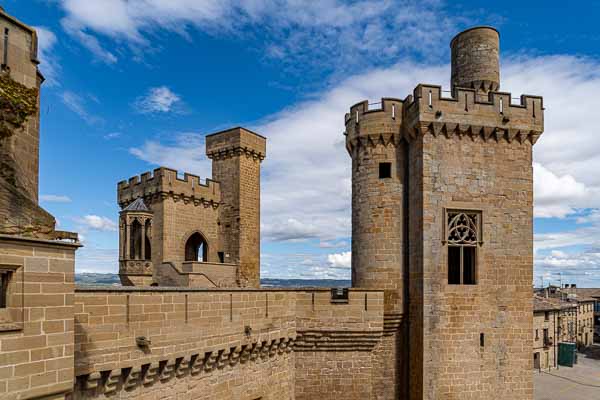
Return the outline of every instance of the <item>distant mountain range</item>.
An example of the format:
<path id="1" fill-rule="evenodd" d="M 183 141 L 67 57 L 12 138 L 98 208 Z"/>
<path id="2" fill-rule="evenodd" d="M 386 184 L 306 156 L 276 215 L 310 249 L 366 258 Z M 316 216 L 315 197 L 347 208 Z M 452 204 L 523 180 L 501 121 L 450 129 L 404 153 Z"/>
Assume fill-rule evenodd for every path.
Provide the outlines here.
<path id="1" fill-rule="evenodd" d="M 352 281 L 348 280 L 316 279 L 283 279 L 263 278 L 261 281 L 261 287 L 284 287 L 288 288 L 299 287 L 350 287 Z M 79 273 L 75 275 L 75 282 L 80 285 L 107 285 L 120 286 L 120 282 L 118 274 L 88 273 Z"/>

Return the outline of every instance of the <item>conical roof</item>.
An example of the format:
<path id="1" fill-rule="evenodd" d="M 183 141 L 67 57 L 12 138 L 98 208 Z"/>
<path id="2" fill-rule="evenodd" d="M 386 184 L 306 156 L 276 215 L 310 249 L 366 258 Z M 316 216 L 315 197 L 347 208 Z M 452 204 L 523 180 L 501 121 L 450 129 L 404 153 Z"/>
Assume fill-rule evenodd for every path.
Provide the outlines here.
<path id="1" fill-rule="evenodd" d="M 127 206 L 127 207 L 122 210 L 124 211 L 130 211 L 147 212 L 151 212 L 145 204 L 142 198 L 140 198 L 142 197 L 138 198 Z"/>

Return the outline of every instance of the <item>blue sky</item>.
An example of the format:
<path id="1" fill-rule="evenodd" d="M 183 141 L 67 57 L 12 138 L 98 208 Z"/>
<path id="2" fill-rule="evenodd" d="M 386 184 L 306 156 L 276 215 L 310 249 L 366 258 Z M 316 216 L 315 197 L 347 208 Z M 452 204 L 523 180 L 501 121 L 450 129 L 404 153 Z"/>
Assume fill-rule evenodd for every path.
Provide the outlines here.
<path id="1" fill-rule="evenodd" d="M 1 3 L 10 14 L 39 29 L 42 69 L 47 78 L 42 95 L 40 190 L 42 205 L 56 216 L 62 229 L 80 232 L 85 246 L 78 254 L 77 271 L 117 272 L 116 182 L 161 165 L 210 177 L 210 163 L 204 158 L 203 135 L 229 126 L 244 125 L 269 137 L 268 156 L 263 164 L 262 271 L 264 277 L 316 278 L 350 278 L 350 162 L 343 145 L 343 116 L 349 106 L 366 98 L 376 102 L 381 96 L 405 97 L 419 81 L 449 86 L 449 41 L 454 34 L 472 25 L 491 24 L 501 30 L 502 89 L 512 91 L 515 97 L 523 93 L 544 95 L 546 108 L 546 132 L 535 148 L 535 284 L 562 281 L 600 287 L 600 141 L 596 137 L 597 127 L 590 121 L 600 107 L 600 59 L 600 32 L 595 27 L 600 14 L 600 4 L 571 2 L 568 10 L 560 2 L 526 1 L 481 2 L 467 1 L 337 1 L 254 0 L 242 2 L 231 0 L 39 0 L 8 0 Z"/>

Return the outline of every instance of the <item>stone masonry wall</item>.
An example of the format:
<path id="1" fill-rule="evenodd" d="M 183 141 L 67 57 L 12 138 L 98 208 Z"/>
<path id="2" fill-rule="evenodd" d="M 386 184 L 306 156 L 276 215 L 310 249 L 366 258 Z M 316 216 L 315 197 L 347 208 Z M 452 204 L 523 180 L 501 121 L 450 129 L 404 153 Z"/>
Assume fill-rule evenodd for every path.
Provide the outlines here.
<path id="1" fill-rule="evenodd" d="M 331 303 L 330 291 L 321 289 L 291 290 L 188 290 L 123 288 L 119 289 L 78 289 L 75 299 L 75 373 L 77 380 L 75 398 L 162 398 L 174 394 L 179 399 L 314 399 L 316 393 L 338 393 L 350 399 L 361 399 L 372 390 L 371 351 L 379 341 L 383 330 L 383 292 L 352 290 L 348 304 Z M 137 345 L 135 339 L 143 335 L 152 342 L 145 348 Z"/>
<path id="2" fill-rule="evenodd" d="M 0 175 L 10 181 L 11 177 L 5 175 L 14 169 L 14 176 L 17 186 L 33 201 L 37 203 L 38 196 L 39 144 L 39 95 L 38 98 L 38 112 L 29 118 L 22 129 L 14 132 L 12 136 L 0 140 Z M 42 81 L 37 71 L 37 65 L 34 61 L 37 57 L 37 36 L 33 30 L 0 11 L 0 33 L 3 37 L 0 41 L 0 57 L 3 57 L 4 49 L 4 35 L 5 29 L 9 29 L 8 50 L 8 66 L 10 70 L 9 76 L 17 82 L 31 88 L 39 89 Z"/>
<path id="3" fill-rule="evenodd" d="M 158 289 L 145 291 L 126 290 L 114 291 L 78 291 L 75 300 L 75 332 L 76 374 L 79 378 L 76 398 L 115 396 L 119 398 L 159 398 L 170 390 L 180 393 L 178 398 L 245 399 L 293 399 L 293 360 L 284 346 L 295 338 L 295 293 L 253 291 L 170 291 Z M 143 335 L 152 343 L 146 347 L 137 346 L 135 339 Z"/>
<path id="4" fill-rule="evenodd" d="M 64 398 L 64 394 L 71 391 L 74 383 L 74 362 L 73 349 L 74 337 L 73 314 L 74 268 L 74 253 L 77 246 L 61 243 L 31 240 L 2 236 L 0 240 L 0 269 L 8 268 L 14 271 L 10 279 L 7 303 L 9 315 L 2 315 L 0 310 L 0 396 L 3 400 L 36 398 L 46 396 L 57 396 L 51 398 Z"/>
<path id="5" fill-rule="evenodd" d="M 423 221 L 423 295 L 422 299 L 423 319 L 423 398 L 483 399 L 492 397 L 532 399 L 533 386 L 531 374 L 532 308 L 531 286 L 533 270 L 533 202 L 532 144 L 528 141 L 486 141 L 480 136 L 436 136 L 426 133 L 422 138 L 423 209 L 421 217 Z M 477 248 L 477 285 L 448 285 L 447 280 L 447 248 L 444 244 L 444 208 L 481 210 L 483 223 L 483 244 Z M 480 334 L 484 334 L 484 345 L 480 346 Z"/>
<path id="6" fill-rule="evenodd" d="M 297 326 L 298 336 L 294 347 L 296 376 L 295 394 L 297 400 L 310 400 L 318 398 L 325 394 L 335 397 L 354 400 L 365 399 L 374 399 L 376 377 L 372 374 L 377 355 L 372 351 L 380 343 L 383 331 L 383 291 L 365 291 L 356 289 L 349 292 L 349 300 L 347 304 L 331 303 L 330 295 L 328 291 L 298 293 L 297 304 Z"/>

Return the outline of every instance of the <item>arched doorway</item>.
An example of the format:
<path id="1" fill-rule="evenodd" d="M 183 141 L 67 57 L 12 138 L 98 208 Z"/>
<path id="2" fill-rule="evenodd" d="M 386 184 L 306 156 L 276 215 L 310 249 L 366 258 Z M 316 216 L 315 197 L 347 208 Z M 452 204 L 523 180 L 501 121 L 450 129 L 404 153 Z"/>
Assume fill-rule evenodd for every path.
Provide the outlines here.
<path id="1" fill-rule="evenodd" d="M 208 262 L 208 244 L 204 237 L 198 232 L 196 232 L 189 237 L 186 243 L 185 248 L 185 261 L 189 261 Z"/>

